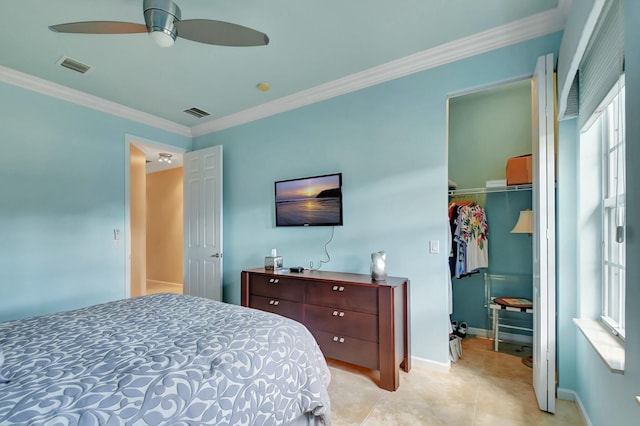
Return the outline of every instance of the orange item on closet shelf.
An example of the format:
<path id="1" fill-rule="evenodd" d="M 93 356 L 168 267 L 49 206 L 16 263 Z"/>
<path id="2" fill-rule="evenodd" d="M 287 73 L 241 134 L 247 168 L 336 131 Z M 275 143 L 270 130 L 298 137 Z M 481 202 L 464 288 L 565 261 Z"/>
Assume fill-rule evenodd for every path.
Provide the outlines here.
<path id="1" fill-rule="evenodd" d="M 509 158 L 506 165 L 506 176 L 507 186 L 511 185 L 528 184 L 532 183 L 532 154 Z"/>

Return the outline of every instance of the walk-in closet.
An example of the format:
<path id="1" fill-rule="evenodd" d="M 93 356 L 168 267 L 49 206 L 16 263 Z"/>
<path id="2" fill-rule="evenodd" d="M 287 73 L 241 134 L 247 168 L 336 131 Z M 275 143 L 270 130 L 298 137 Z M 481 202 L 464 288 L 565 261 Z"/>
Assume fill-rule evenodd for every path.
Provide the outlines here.
<path id="1" fill-rule="evenodd" d="M 458 333 L 493 338 L 495 325 L 493 321 L 496 310 L 490 308 L 492 297 L 532 298 L 533 289 L 532 270 L 532 238 L 527 231 L 512 232 L 521 217 L 526 218 L 532 207 L 531 184 L 526 183 L 507 185 L 506 166 L 509 158 L 532 154 L 531 79 L 513 82 L 448 98 L 448 142 L 449 214 L 453 248 L 450 269 L 452 276 L 452 310 L 451 319 L 467 327 Z M 532 310 L 515 312 L 499 311 L 500 326 L 500 340 L 514 342 L 524 350 L 523 357 L 531 353 L 533 320 Z M 485 259 L 477 259 L 474 250 L 469 249 L 467 264 L 473 265 L 471 270 L 465 270 L 462 250 L 456 243 L 462 236 L 455 234 L 482 216 L 486 222 L 486 233 L 483 237 L 486 251 L 486 264 L 482 265 Z M 462 218 L 457 218 L 458 211 Z"/>

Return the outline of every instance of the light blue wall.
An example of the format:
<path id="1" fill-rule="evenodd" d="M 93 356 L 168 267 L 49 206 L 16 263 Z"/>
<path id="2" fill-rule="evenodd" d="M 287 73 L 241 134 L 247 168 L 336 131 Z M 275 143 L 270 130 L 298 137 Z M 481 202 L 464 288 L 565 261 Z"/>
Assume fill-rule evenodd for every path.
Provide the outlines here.
<path id="1" fill-rule="evenodd" d="M 0 314 L 0 321 L 74 308 L 125 297 L 125 275 L 124 238 L 119 249 L 112 249 L 113 229 L 120 229 L 125 239 L 125 133 L 135 134 L 191 150 L 191 138 L 176 136 L 156 129 L 13 86 L 0 83 L 0 129 L 2 152 L 0 159 Z"/>
<path id="2" fill-rule="evenodd" d="M 282 254 L 286 265 L 304 265 L 324 259 L 324 245 L 331 235 L 331 228 L 274 228 L 273 182 L 282 179 L 336 172 L 343 172 L 344 226 L 336 228 L 334 239 L 328 246 L 332 262 L 322 267 L 328 270 L 368 273 L 370 252 L 384 249 L 388 254 L 389 275 L 405 276 L 411 279 L 411 310 L 413 355 L 448 365 L 447 254 L 445 249 L 447 234 L 446 100 L 449 94 L 532 75 L 537 56 L 558 50 L 560 33 L 491 52 L 240 126 L 194 139 L 194 149 L 217 145 L 224 145 L 224 286 L 225 300 L 239 303 L 241 270 L 260 266 L 273 246 Z M 429 240 L 440 240 L 441 250 L 437 255 L 428 253 Z"/>

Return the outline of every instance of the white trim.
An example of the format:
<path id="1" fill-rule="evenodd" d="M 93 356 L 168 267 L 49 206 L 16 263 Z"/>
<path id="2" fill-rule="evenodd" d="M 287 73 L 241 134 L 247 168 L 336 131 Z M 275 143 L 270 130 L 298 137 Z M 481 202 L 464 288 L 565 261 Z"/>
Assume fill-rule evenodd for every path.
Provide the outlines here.
<path id="1" fill-rule="evenodd" d="M 582 417 L 586 425 L 593 426 L 586 412 L 585 408 L 576 392 L 570 389 L 558 388 L 557 391 L 557 398 L 562 400 L 573 401 L 575 402 Z"/>
<path id="2" fill-rule="evenodd" d="M 0 66 L 0 81 L 67 101 L 184 136 L 195 137 L 243 124 L 359 90 L 476 55 L 560 31 L 564 28 L 569 0 L 560 0 L 557 7 L 525 18 L 444 44 L 323 84 L 241 111 L 191 127 L 186 126 L 64 86 L 2 66 Z"/>
<path id="3" fill-rule="evenodd" d="M 565 17 L 559 7 L 526 18 L 428 49 L 369 69 L 340 79 L 289 95 L 261 105 L 192 127 L 192 132 L 194 137 L 236 126 L 352 92 L 402 77 L 490 51 L 556 32 L 564 29 Z"/>
<path id="4" fill-rule="evenodd" d="M 596 352 L 612 373 L 620 374 L 624 374 L 625 364 L 625 347 L 623 342 L 612 334 L 600 321 L 584 318 L 574 318 L 573 322 L 592 346 Z"/>
<path id="5" fill-rule="evenodd" d="M 437 362 L 432 360 L 412 356 L 411 359 L 414 367 L 417 366 L 419 367 L 441 372 L 449 372 L 451 364 L 450 361 L 446 363 Z"/>
<path id="6" fill-rule="evenodd" d="M 131 108 L 126 106 L 55 83 L 9 68 L 0 65 L 0 82 L 6 83 L 80 105 L 86 107 L 163 130 L 180 135 L 191 137 L 192 133 L 189 127 Z"/>
<path id="7" fill-rule="evenodd" d="M 575 391 L 568 389 L 562 388 L 558 388 L 557 391 L 557 398 L 563 400 L 572 401 L 576 401 L 577 395 Z"/>
<path id="8" fill-rule="evenodd" d="M 574 392 L 575 394 L 575 401 L 582 416 L 587 426 L 593 426 L 593 424 L 590 419 L 584 406 L 578 394 Z"/>

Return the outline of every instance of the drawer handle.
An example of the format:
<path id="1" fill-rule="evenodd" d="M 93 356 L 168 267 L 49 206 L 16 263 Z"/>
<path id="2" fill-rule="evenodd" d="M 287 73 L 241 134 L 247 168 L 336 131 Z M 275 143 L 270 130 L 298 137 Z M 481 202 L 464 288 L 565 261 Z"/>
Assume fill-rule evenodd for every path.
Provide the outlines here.
<path id="1" fill-rule="evenodd" d="M 344 343 L 345 339 L 342 337 L 334 336 L 333 339 L 334 342 Z"/>
<path id="2" fill-rule="evenodd" d="M 333 311 L 332 315 L 335 316 L 344 317 L 344 312 Z"/>
<path id="3" fill-rule="evenodd" d="M 344 287 L 342 286 L 340 286 L 334 285 L 332 288 L 333 291 L 337 291 L 342 292 L 344 291 Z"/>
<path id="4" fill-rule="evenodd" d="M 269 303 L 270 305 L 274 305 L 275 306 L 279 305 L 279 301 L 277 300 L 270 300 Z"/>
<path id="5" fill-rule="evenodd" d="M 271 283 L 277 284 L 279 281 L 279 279 L 276 279 L 272 278 L 268 281 Z"/>

